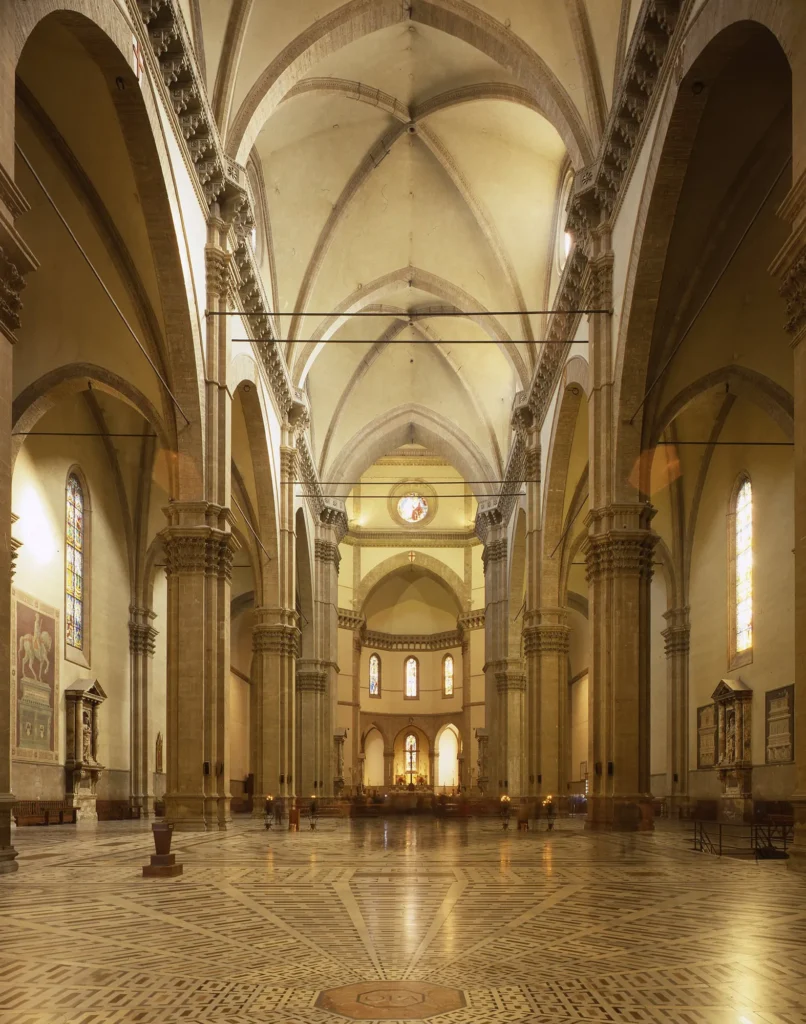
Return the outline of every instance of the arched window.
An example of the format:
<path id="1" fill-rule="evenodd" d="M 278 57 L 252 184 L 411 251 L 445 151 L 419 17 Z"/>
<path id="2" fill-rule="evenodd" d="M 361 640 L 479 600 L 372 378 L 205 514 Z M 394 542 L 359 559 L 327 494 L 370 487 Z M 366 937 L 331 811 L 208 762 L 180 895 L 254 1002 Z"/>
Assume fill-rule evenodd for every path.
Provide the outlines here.
<path id="1" fill-rule="evenodd" d="M 373 653 L 370 657 L 369 662 L 369 697 L 381 697 L 381 659 L 377 653 Z"/>
<path id="2" fill-rule="evenodd" d="M 412 733 L 407 735 L 405 742 L 405 772 L 407 783 L 416 784 L 418 773 L 418 747 L 416 735 Z"/>
<path id="3" fill-rule="evenodd" d="M 742 475 L 734 488 L 729 519 L 731 643 L 730 656 L 730 669 L 751 663 L 753 651 L 753 505 L 752 486 L 749 477 Z"/>
<path id="4" fill-rule="evenodd" d="M 76 473 L 72 472 L 68 475 L 66 489 L 65 564 L 65 639 L 68 646 L 84 652 L 87 624 L 85 610 L 85 584 L 87 565 L 87 552 L 84 490 Z"/>
<path id="5" fill-rule="evenodd" d="M 405 660 L 405 698 L 410 699 L 416 699 L 419 695 L 419 664 L 417 659 L 412 656 Z"/>
<path id="6" fill-rule="evenodd" d="M 443 658 L 443 697 L 452 697 L 454 694 L 454 659 L 452 655 L 448 654 Z"/>

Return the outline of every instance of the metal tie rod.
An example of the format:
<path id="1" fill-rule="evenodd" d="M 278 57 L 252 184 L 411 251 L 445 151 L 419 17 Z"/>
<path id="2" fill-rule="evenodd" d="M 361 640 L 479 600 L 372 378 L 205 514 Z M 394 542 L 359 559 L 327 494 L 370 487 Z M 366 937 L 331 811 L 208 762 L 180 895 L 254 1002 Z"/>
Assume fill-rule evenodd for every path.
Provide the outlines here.
<path id="1" fill-rule="evenodd" d="M 437 339 L 416 339 L 406 340 L 395 339 L 382 342 L 386 345 L 440 345 L 444 346 L 455 345 L 500 345 L 505 343 L 522 344 L 565 344 L 569 345 L 578 344 L 590 344 L 588 339 L 569 341 L 565 339 L 514 339 L 510 338 L 505 340 L 485 338 L 486 339 L 465 339 L 459 340 Z M 233 338 L 232 343 L 247 343 L 266 344 L 274 342 L 278 344 L 297 343 L 307 343 L 306 339 L 242 338 Z M 333 338 L 319 340 L 324 344 L 330 345 L 337 344 L 366 344 L 373 345 L 379 343 L 383 339 L 356 339 Z"/>
<path id="2" fill-rule="evenodd" d="M 564 309 L 560 310 L 519 310 L 497 311 L 478 310 L 466 311 L 457 310 L 453 311 L 437 310 L 438 311 L 405 312 L 365 310 L 352 312 L 344 311 L 316 312 L 290 312 L 266 311 L 266 315 L 284 317 L 332 317 L 393 317 L 410 319 L 440 317 L 444 318 L 461 317 L 510 316 L 600 314 L 613 315 L 613 309 Z M 224 316 L 246 317 L 264 315 L 258 312 L 234 311 L 214 311 L 206 310 L 204 315 L 210 317 Z"/>
<path id="3" fill-rule="evenodd" d="M 68 232 L 90 269 L 102 288 L 129 332 L 187 424 L 190 425 L 190 421 L 165 379 L 137 335 L 74 232 L 40 177 L 18 143 L 15 142 L 15 147 L 61 222 Z"/>

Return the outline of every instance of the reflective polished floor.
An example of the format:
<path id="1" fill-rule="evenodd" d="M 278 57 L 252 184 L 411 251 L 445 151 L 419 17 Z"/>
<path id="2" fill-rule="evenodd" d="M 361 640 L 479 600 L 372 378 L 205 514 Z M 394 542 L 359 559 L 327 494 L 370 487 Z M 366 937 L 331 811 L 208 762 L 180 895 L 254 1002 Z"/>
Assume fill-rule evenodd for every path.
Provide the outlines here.
<path id="1" fill-rule="evenodd" d="M 175 836 L 174 849 L 185 868 L 180 879 L 143 879 L 140 871 L 153 849 L 148 823 L 107 823 L 81 831 L 72 826 L 16 829 L 20 870 L 0 879 L 0 1023 L 5 1024 L 174 1024 L 330 1024 L 337 1021 L 431 1020 L 435 1024 L 563 1024 L 567 1022 L 673 1022 L 677 1024 L 804 1024 L 806 1020 L 806 883 L 777 862 L 746 862 L 691 853 L 687 830 L 667 827 L 648 835 L 591 835 L 575 822 L 559 821 L 557 831 L 503 832 L 495 821 L 439 822 L 426 817 L 356 822 L 323 820 L 316 832 L 266 832 L 260 823 L 244 818 L 228 833 Z"/>

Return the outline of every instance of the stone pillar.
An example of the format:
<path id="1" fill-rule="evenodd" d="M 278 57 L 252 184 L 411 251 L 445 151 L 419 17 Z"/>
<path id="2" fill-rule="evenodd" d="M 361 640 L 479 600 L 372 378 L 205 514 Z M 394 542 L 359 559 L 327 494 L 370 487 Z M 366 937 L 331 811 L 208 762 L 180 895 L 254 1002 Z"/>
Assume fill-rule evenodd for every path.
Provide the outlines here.
<path id="1" fill-rule="evenodd" d="M 570 630 L 567 624 L 567 610 L 559 608 L 543 608 L 538 612 L 541 622 L 526 629 L 525 644 L 527 666 L 531 665 L 539 684 L 539 703 L 537 721 L 537 747 L 539 754 L 535 792 L 543 796 L 552 795 L 556 800 L 565 798 L 568 768 L 568 655 L 570 643 Z"/>
<path id="2" fill-rule="evenodd" d="M 21 293 L 24 287 L 24 276 L 38 266 L 36 259 L 14 227 L 14 220 L 30 207 L 0 162 L 0 666 L 0 764 L 0 874 L 17 870 L 16 852 L 11 842 L 12 803 L 11 776 L 12 717 L 9 713 L 12 700 L 10 671 L 11 657 L 11 582 L 14 549 L 11 536 L 11 447 L 13 356 L 15 333 L 21 326 L 20 316 L 22 308 Z M 8 158 L 13 161 L 13 126 L 9 136 Z"/>
<path id="3" fill-rule="evenodd" d="M 793 177 L 797 173 L 794 185 L 779 209 L 779 215 L 792 225 L 790 237 L 771 266 L 771 272 L 781 279 L 780 291 L 787 307 L 786 331 L 791 335 L 794 364 L 794 417 L 795 421 L 794 470 L 794 524 L 795 610 L 794 633 L 795 642 L 794 701 L 795 726 L 794 749 L 796 772 L 796 784 L 792 799 L 795 818 L 795 836 L 788 863 L 790 869 L 806 873 L 806 171 L 798 172 L 799 119 L 795 118 Z M 796 96 L 798 82 L 795 78 Z"/>
<path id="4" fill-rule="evenodd" d="M 384 751 L 384 785 L 387 791 L 393 787 L 394 783 L 394 751 Z"/>
<path id="5" fill-rule="evenodd" d="M 649 630 L 650 587 L 655 536 L 648 528 L 654 510 L 647 504 L 613 506 L 592 511 L 586 518 L 590 532 L 586 542 L 587 573 L 590 601 L 591 653 L 589 683 L 589 770 L 592 774 L 586 828 L 627 830 L 653 828 L 649 813 Z"/>
<path id="6" fill-rule="evenodd" d="M 255 816 L 262 816 L 261 798 L 289 795 L 288 775 L 293 774 L 291 765 L 287 761 L 287 743 L 284 747 L 280 741 L 281 717 L 281 682 L 295 665 L 299 634 L 296 611 L 288 609 L 262 607 L 255 610 L 255 622 L 252 633 L 253 639 L 252 681 L 250 693 L 251 770 L 254 776 Z"/>
<path id="7" fill-rule="evenodd" d="M 432 747 L 429 756 L 429 783 L 432 789 L 436 790 L 438 784 L 439 762 L 439 755 L 436 748 Z"/>
<path id="8" fill-rule="evenodd" d="M 347 532 L 348 524 L 344 503 L 336 499 L 325 499 L 324 507 L 320 513 L 315 542 L 315 575 L 314 599 L 316 612 L 316 635 L 324 676 L 324 688 L 321 713 L 318 722 L 318 731 L 320 755 L 319 796 L 334 796 L 334 781 L 337 774 L 333 760 L 333 737 L 336 718 L 336 702 L 338 698 L 338 576 L 340 559 L 339 544 Z"/>
<path id="9" fill-rule="evenodd" d="M 131 606 L 129 623 L 131 699 L 131 737 L 130 806 L 142 819 L 153 815 L 154 805 L 153 776 L 155 765 L 155 757 L 151 724 L 151 704 L 153 687 L 152 666 L 157 630 L 151 625 L 156 613 L 148 609 Z"/>
<path id="10" fill-rule="evenodd" d="M 507 717 L 508 691 L 505 674 L 507 662 L 508 608 L 507 581 L 507 550 L 506 527 L 498 522 L 489 526 L 483 556 L 485 583 L 485 706 L 488 737 L 488 766 L 491 794 L 499 795 L 510 790 L 507 770 L 506 729 L 501 724 Z M 504 673 L 503 689 L 499 692 L 499 676 Z"/>
<path id="11" fill-rule="evenodd" d="M 499 667 L 495 674 L 498 712 L 498 774 L 502 781 L 501 791 L 514 798 L 525 795 L 524 750 L 526 699 L 526 676 L 520 659 L 506 659 Z"/>
<path id="12" fill-rule="evenodd" d="M 688 734 L 689 726 L 688 703 L 690 633 L 689 607 L 668 610 L 663 614 L 669 624 L 663 633 L 667 663 L 667 782 L 669 816 L 677 816 L 688 803 Z"/>
<path id="13" fill-rule="evenodd" d="M 299 748 L 297 752 L 297 794 L 304 798 L 326 795 L 319 790 L 323 772 L 324 750 L 322 740 L 322 721 L 324 717 L 324 706 L 327 689 L 327 673 L 321 661 L 314 660 L 296 660 L 296 685 L 298 726 L 297 741 Z"/>
<path id="14" fill-rule="evenodd" d="M 462 627 L 462 701 L 463 702 L 461 748 L 459 755 L 459 780 L 460 790 L 467 790 L 470 786 L 470 775 L 469 771 L 472 739 L 471 726 L 472 681 L 471 676 L 471 630 L 466 627 Z"/>
<path id="15" fill-rule="evenodd" d="M 361 752 L 360 693 L 361 674 L 362 631 L 358 629 L 353 631 L 352 658 L 352 707 L 351 711 L 352 727 L 352 776 L 353 796 L 359 787 L 363 787 L 363 756 Z"/>
<path id="16" fill-rule="evenodd" d="M 172 502 L 163 509 L 169 524 L 160 535 L 165 552 L 167 585 L 167 765 L 166 820 L 185 831 L 225 828 L 229 817 L 228 785 L 224 751 L 226 744 L 226 677 L 222 672 L 222 648 L 229 654 L 229 586 L 232 558 L 238 544 L 232 534 L 230 510 L 209 502 Z M 222 592 L 228 599 L 225 607 L 221 598 Z"/>

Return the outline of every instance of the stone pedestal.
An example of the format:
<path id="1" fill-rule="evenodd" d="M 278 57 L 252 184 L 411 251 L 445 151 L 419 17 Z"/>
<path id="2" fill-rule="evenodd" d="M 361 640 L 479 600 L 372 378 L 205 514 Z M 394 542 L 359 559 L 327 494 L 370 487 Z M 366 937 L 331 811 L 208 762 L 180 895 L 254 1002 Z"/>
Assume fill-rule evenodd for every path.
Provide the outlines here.
<path id="1" fill-rule="evenodd" d="M 150 864 L 143 866 L 142 873 L 144 877 L 175 877 L 183 874 L 183 865 L 176 863 L 176 854 L 153 854 L 150 858 Z"/>
<path id="2" fill-rule="evenodd" d="M 79 826 L 97 823 L 96 797 L 97 783 L 104 766 L 97 759 L 99 729 L 98 710 L 106 695 L 97 680 L 83 679 L 64 691 L 66 710 L 66 757 L 65 762 L 67 799 L 76 810 L 76 822 Z"/>

